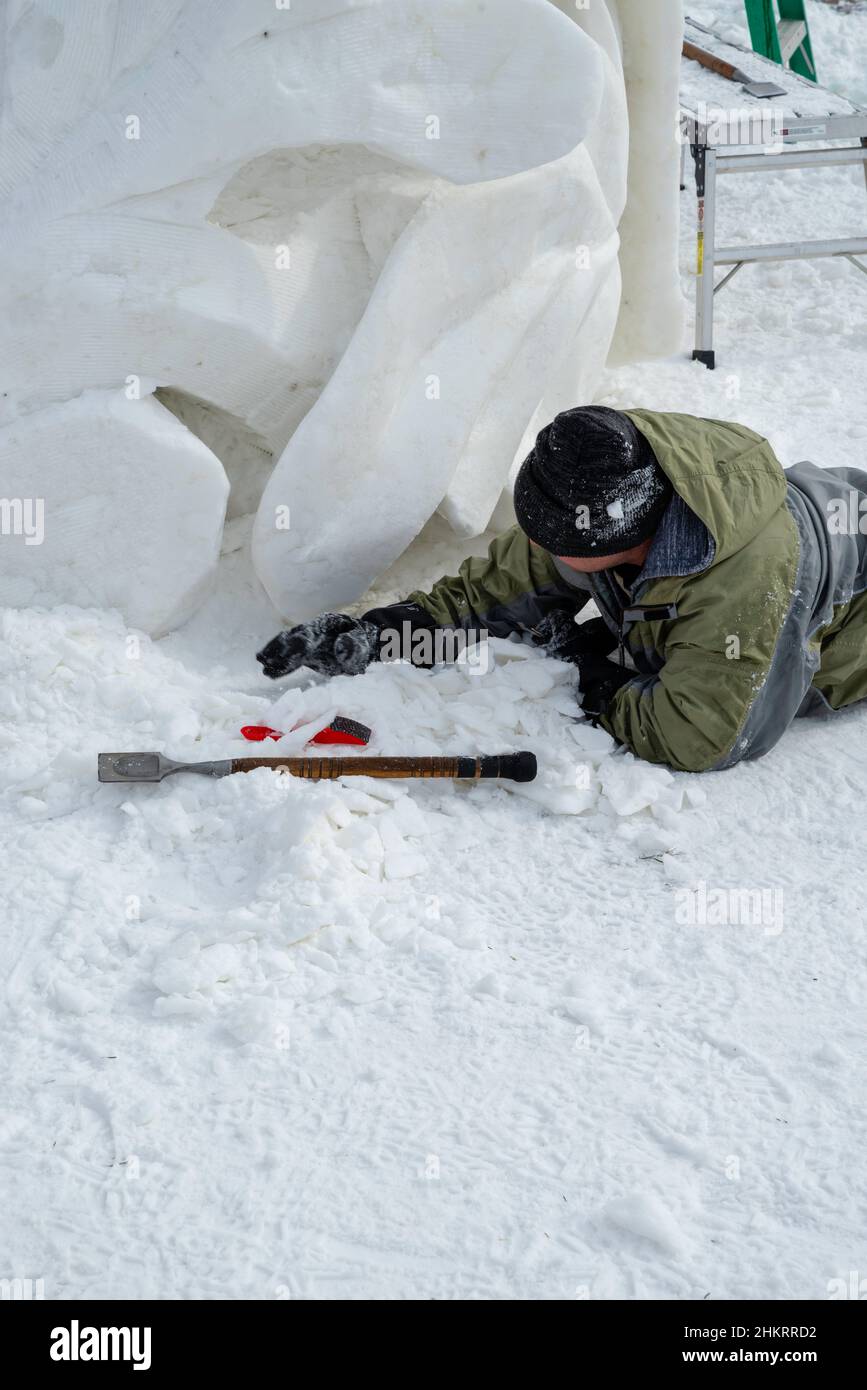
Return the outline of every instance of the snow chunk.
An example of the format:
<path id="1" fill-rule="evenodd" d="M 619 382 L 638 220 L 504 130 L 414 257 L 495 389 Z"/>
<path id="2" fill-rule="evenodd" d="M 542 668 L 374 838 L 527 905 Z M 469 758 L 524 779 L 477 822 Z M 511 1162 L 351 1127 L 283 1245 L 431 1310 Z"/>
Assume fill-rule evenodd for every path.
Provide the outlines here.
<path id="1" fill-rule="evenodd" d="M 99 1008 L 99 1002 L 91 992 L 74 982 L 57 982 L 54 987 L 54 1000 L 56 1007 L 62 1011 L 78 1015 L 82 1015 L 94 1012 Z"/>
<path id="2" fill-rule="evenodd" d="M 608 1203 L 604 1210 L 604 1216 L 611 1223 L 623 1231 L 650 1241 L 672 1258 L 682 1254 L 684 1246 L 684 1237 L 673 1217 L 660 1200 L 652 1194 L 632 1194 Z"/>
<path id="3" fill-rule="evenodd" d="M 290 1032 L 285 1005 L 268 997 L 249 1000 L 230 1011 L 223 1021 L 231 1036 L 241 1044 L 249 1044 L 285 1049 L 289 1046 Z"/>
<path id="4" fill-rule="evenodd" d="M 430 867 L 424 856 L 419 853 L 408 850 L 396 850 L 386 853 L 384 867 L 386 878 L 393 880 L 405 879 L 415 876 L 424 872 Z"/>
<path id="5" fill-rule="evenodd" d="M 653 805 L 664 798 L 667 789 L 673 786 L 674 780 L 670 772 L 664 768 L 643 763 L 628 754 L 606 761 L 599 773 L 604 793 L 618 816 L 628 816 Z"/>

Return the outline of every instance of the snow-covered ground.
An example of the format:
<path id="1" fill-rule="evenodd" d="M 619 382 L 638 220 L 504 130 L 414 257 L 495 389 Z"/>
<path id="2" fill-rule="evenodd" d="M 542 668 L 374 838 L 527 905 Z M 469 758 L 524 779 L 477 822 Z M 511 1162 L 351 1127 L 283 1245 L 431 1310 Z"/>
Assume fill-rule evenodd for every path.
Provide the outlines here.
<path id="1" fill-rule="evenodd" d="M 867 709 L 797 724 L 765 760 L 696 778 L 638 764 L 574 720 L 569 668 L 503 643 L 490 670 L 376 668 L 352 681 L 267 683 L 252 656 L 276 626 L 247 562 L 248 518 L 229 525 L 217 593 L 186 627 L 159 642 L 133 638 L 117 616 L 78 610 L 4 613 L 0 652 L 3 884 L 0 1158 L 0 1277 L 43 1279 L 46 1298 L 824 1298 L 830 1281 L 865 1269 L 865 964 Z M 736 418 L 769 435 L 783 461 L 867 464 L 867 280 L 844 261 L 746 268 L 718 299 L 716 373 L 681 357 L 609 372 L 601 400 Z M 97 750 L 158 747 L 177 757 L 241 754 L 240 724 L 325 719 L 335 710 L 372 724 L 377 752 L 536 749 L 543 771 L 533 785 L 307 784 L 266 774 L 122 789 L 95 784 Z M 867 208 L 861 172 L 836 170 L 729 180 L 719 207 L 720 240 L 860 232 Z M 376 591 L 394 597 L 436 576 L 468 550 L 435 521 Z M 817 62 L 830 85 L 832 24 L 851 35 L 853 69 L 867 52 L 867 14 L 814 22 Z M 720 890 L 764 891 L 759 922 L 712 924 Z M 683 194 L 683 280 L 691 296 L 694 197 Z M 741 8 L 718 1 L 702 6 L 701 20 Z"/>

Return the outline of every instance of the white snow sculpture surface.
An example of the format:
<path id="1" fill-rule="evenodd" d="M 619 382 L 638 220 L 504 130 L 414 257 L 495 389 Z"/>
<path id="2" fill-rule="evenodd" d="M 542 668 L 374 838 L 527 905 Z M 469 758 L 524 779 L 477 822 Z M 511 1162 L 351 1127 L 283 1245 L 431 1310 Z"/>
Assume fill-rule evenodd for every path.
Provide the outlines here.
<path id="1" fill-rule="evenodd" d="M 219 552 L 229 483 L 218 458 L 151 396 L 131 402 L 119 392 L 92 390 L 65 404 L 51 405 L 0 429 L 3 486 L 8 499 L 29 499 L 21 514 L 21 524 L 4 536 L 0 552 L 0 576 L 5 602 L 18 607 L 53 606 L 64 603 L 120 608 L 132 625 L 158 635 L 186 620 L 204 598 Z"/>
<path id="2" fill-rule="evenodd" d="M 297 0 L 284 9 L 269 0 L 10 0 L 0 14 L 0 245 L 0 475 L 6 499 L 45 499 L 43 545 L 5 536 L 0 551 L 0 601 L 117 605 L 134 624 L 156 633 L 184 620 L 204 591 L 215 562 L 230 473 L 234 514 L 260 504 L 252 549 L 255 568 L 281 615 L 289 620 L 352 600 L 397 556 L 437 507 L 467 535 L 485 528 L 515 459 L 554 411 L 590 398 L 608 351 L 620 303 L 618 227 L 626 200 L 629 135 L 623 79 L 633 30 L 647 38 L 666 0 L 606 0 L 584 11 L 542 0 Z M 675 185 L 674 110 L 645 83 L 641 119 L 669 122 L 672 150 L 660 156 L 658 188 L 642 188 L 647 233 L 642 271 L 633 255 L 626 288 L 650 277 L 670 328 L 653 345 L 662 352 L 675 346 L 674 244 L 660 212 Z M 676 70 L 679 38 L 660 17 L 660 53 L 647 49 L 647 72 Z M 76 554 L 69 509 L 80 503 Z M 641 294 L 631 293 L 632 318 L 641 321 Z"/>

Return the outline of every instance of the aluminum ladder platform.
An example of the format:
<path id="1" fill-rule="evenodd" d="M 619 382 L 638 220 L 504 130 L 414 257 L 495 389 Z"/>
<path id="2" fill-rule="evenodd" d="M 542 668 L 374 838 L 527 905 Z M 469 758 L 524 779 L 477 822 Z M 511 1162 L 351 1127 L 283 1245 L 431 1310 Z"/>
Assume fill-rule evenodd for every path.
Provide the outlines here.
<path id="1" fill-rule="evenodd" d="M 683 37 L 749 75 L 750 80 L 775 82 L 786 94 L 772 99 L 753 97 L 739 85 L 692 60 L 682 60 L 680 101 L 681 185 L 683 189 L 686 148 L 690 148 L 695 168 L 696 204 L 696 318 L 693 357 L 712 369 L 715 365 L 713 326 L 714 297 L 745 264 L 843 256 L 867 276 L 867 266 L 858 258 L 867 254 L 867 185 L 865 189 L 864 236 L 717 247 L 715 237 L 718 178 L 724 175 L 861 164 L 867 181 L 867 110 L 743 46 L 727 42 L 687 16 Z M 716 267 L 731 267 L 716 284 Z"/>

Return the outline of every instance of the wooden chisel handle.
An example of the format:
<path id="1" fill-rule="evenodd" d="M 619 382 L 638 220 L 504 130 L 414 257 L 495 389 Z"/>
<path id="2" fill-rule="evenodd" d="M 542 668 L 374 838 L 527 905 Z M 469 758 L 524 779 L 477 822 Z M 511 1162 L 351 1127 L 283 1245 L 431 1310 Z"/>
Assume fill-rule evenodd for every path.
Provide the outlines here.
<path id="1" fill-rule="evenodd" d="M 734 65 L 688 41 L 684 39 L 682 47 L 683 56 L 698 62 L 703 66 L 716 72 L 731 81 L 736 81 L 742 76 Z"/>
<path id="2" fill-rule="evenodd" d="M 520 782 L 534 780 L 536 773 L 536 757 L 528 751 L 505 755 L 469 757 L 456 756 L 390 757 L 306 757 L 252 756 L 232 759 L 231 772 L 249 772 L 263 767 L 308 780 L 330 780 L 345 776 L 365 776 L 377 778 L 446 778 L 455 779 L 504 778 Z"/>

